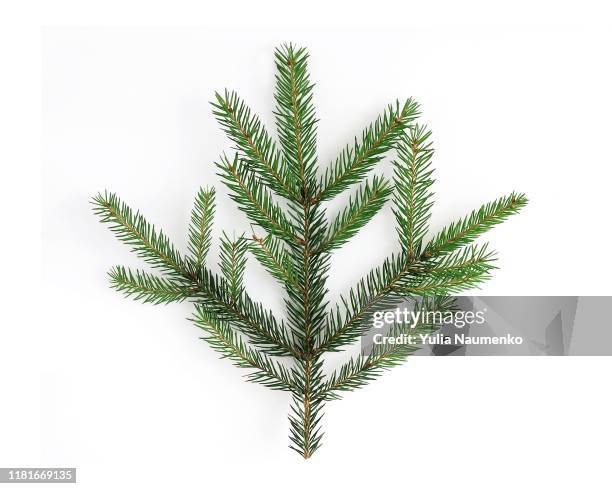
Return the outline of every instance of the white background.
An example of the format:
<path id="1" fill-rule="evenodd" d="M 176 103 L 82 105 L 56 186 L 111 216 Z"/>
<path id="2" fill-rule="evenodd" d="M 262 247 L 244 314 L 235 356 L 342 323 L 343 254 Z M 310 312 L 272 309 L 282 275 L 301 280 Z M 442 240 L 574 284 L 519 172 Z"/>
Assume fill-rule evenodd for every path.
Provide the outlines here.
<path id="1" fill-rule="evenodd" d="M 131 22 L 92 7 L 89 12 L 64 3 L 67 21 L 56 11 L 35 10 L 32 27 L 6 31 L 10 57 L 22 68 L 32 58 L 38 65 L 4 91 L 12 100 L 15 87 L 33 91 L 3 128 L 17 158 L 7 167 L 24 169 L 26 181 L 11 186 L 16 197 L 4 205 L 11 234 L 7 274 L 13 285 L 1 334 L 0 466 L 77 466 L 82 487 L 270 487 L 328 485 L 412 484 L 423 487 L 611 486 L 606 466 L 612 433 L 609 358 L 414 358 L 366 388 L 326 406 L 326 444 L 307 464 L 287 449 L 289 397 L 243 381 L 240 372 L 198 340 L 198 332 L 187 320 L 189 305 L 145 306 L 125 299 L 108 288 L 104 274 L 111 265 L 138 263 L 91 214 L 89 200 L 98 190 L 113 189 L 183 246 L 193 196 L 200 185 L 216 185 L 219 192 L 215 233 L 250 230 L 216 178 L 212 161 L 231 146 L 217 127 L 208 104 L 215 89 L 235 88 L 272 129 L 273 47 L 288 39 L 309 46 L 320 126 L 319 156 L 324 165 L 392 99 L 413 96 L 422 104 L 423 118 L 435 133 L 437 196 L 434 229 L 476 206 L 511 190 L 525 191 L 532 201 L 524 211 L 487 236 L 500 254 L 499 269 L 482 294 L 610 295 L 609 168 L 612 156 L 609 146 L 612 74 L 609 61 L 612 34 L 603 12 L 581 6 L 580 11 L 561 5 L 496 10 L 475 4 L 466 10 L 442 4 L 427 10 L 378 4 L 348 11 L 318 6 L 308 15 L 279 10 L 273 15 L 249 8 L 234 18 L 240 6 L 212 11 L 203 8 L 180 22 L 176 12 L 190 13 L 182 4 L 169 14 L 158 9 L 126 9 Z M 333 299 L 395 248 L 392 216 L 388 208 L 334 258 L 329 284 Z M 254 295 L 282 314 L 278 289 L 252 259 L 246 283 Z M 42 131 L 42 179 L 34 146 Z M 22 129 L 29 138 L 19 139 L 15 130 Z"/>

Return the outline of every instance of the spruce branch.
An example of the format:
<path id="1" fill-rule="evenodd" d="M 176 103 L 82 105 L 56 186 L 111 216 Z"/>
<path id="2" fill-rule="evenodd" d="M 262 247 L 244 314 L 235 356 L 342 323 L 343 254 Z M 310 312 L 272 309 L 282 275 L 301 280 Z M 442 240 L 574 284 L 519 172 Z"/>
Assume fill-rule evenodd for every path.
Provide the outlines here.
<path id="1" fill-rule="evenodd" d="M 290 248 L 301 293 L 288 289 L 287 311 L 289 323 L 300 346 L 302 355 L 293 371 L 303 387 L 301 395 L 294 396 L 294 402 L 291 408 L 293 413 L 290 417 L 292 448 L 307 459 L 319 448 L 322 436 L 320 425 L 322 414 L 322 402 L 314 400 L 314 394 L 320 387 L 322 380 L 322 359 L 314 351 L 315 340 L 324 324 L 326 301 L 326 282 L 329 265 L 329 255 L 314 252 L 322 244 L 326 231 L 326 223 L 323 212 L 317 204 L 312 204 L 306 199 L 296 210 L 302 224 L 299 231 L 302 238 L 300 245 Z M 306 187 L 302 187 L 304 196 L 308 194 Z M 303 185 L 309 185 L 306 180 Z"/>
<path id="2" fill-rule="evenodd" d="M 361 388 L 379 377 L 386 371 L 405 362 L 408 356 L 420 349 L 418 345 L 407 343 L 393 346 L 375 346 L 369 356 L 360 355 L 352 358 L 337 371 L 332 373 L 318 396 L 328 401 L 341 399 L 341 393 Z M 389 335 L 399 335 L 396 330 L 390 330 Z"/>
<path id="3" fill-rule="evenodd" d="M 293 394 L 289 418 L 291 448 L 307 460 L 322 445 L 324 404 L 346 392 L 366 385 L 384 371 L 401 363 L 417 348 L 413 345 L 398 343 L 377 344 L 330 375 L 324 375 L 324 355 L 352 345 L 372 329 L 374 314 L 398 307 L 408 298 L 415 300 L 415 307 L 451 308 L 449 295 L 476 287 L 491 276 L 496 258 L 488 247 L 474 242 L 486 231 L 522 209 L 528 199 L 518 192 L 492 201 L 440 231 L 426 244 L 433 199 L 433 181 L 431 133 L 424 125 L 414 124 L 420 109 L 412 99 L 391 105 L 318 176 L 317 123 L 306 49 L 287 44 L 275 50 L 276 81 L 274 114 L 279 143 L 274 141 L 257 115 L 232 91 L 216 92 L 212 112 L 237 151 L 231 160 L 223 156 L 214 164 L 232 199 L 253 225 L 261 227 L 266 234 L 230 238 L 225 232 L 220 238 L 219 273 L 213 272 L 207 263 L 212 240 L 215 190 L 202 187 L 197 194 L 188 231 L 188 253 L 184 258 L 167 237 L 112 193 L 99 194 L 93 198 L 94 214 L 162 276 L 118 266 L 109 271 L 111 286 L 127 296 L 156 305 L 187 300 L 195 304 L 194 323 L 205 332 L 204 340 L 239 367 L 248 369 L 247 380 Z M 327 285 L 331 254 L 357 234 L 382 208 L 391 196 L 400 248 L 344 293 L 337 304 L 329 305 Z M 249 251 L 284 288 L 285 317 L 277 318 L 263 303 L 253 300 L 243 285 Z M 379 176 L 367 176 L 392 149 L 397 149 L 392 183 Z M 324 203 L 357 184 L 345 208 L 328 220 Z M 405 324 L 394 324 L 389 334 L 413 334 L 436 331 L 437 325 L 423 321 L 411 329 Z"/>
<path id="4" fill-rule="evenodd" d="M 290 439 L 292 443 L 289 447 L 306 459 L 310 458 L 320 446 L 323 435 L 321 424 L 323 414 L 324 398 L 315 394 L 322 389 L 324 378 L 322 367 L 323 363 L 320 359 L 309 356 L 305 360 L 298 361 L 292 372 L 293 377 L 302 388 L 300 392 L 294 394 L 289 417 L 290 425 Z"/>
<path id="5" fill-rule="evenodd" d="M 318 449 L 322 435 L 319 426 L 322 414 L 321 403 L 313 401 L 313 393 L 322 381 L 322 360 L 313 355 L 314 339 L 321 328 L 324 316 L 328 257 L 315 253 L 325 237 L 327 225 L 323 213 L 318 204 L 312 201 L 318 190 L 316 178 L 317 163 L 316 148 L 316 116 L 313 103 L 313 86 L 310 82 L 307 64 L 308 54 L 304 48 L 296 48 L 290 43 L 275 50 L 276 74 L 276 117 L 277 129 L 284 159 L 298 184 L 300 199 L 289 204 L 293 221 L 297 223 L 297 233 L 300 238 L 297 246 L 292 246 L 290 251 L 299 285 L 299 290 L 288 289 L 289 298 L 286 302 L 289 322 L 301 347 L 302 357 L 293 371 L 303 385 L 302 394 L 295 396 L 290 419 L 292 448 L 307 459 Z"/>
<path id="6" fill-rule="evenodd" d="M 249 250 L 271 275 L 279 281 L 283 285 L 291 288 L 300 289 L 295 272 L 293 268 L 293 264 L 286 249 L 284 248 L 283 242 L 271 235 L 267 235 L 265 238 L 261 238 L 254 234 L 249 241 Z"/>
<path id="7" fill-rule="evenodd" d="M 247 380 L 262 384 L 274 390 L 281 390 L 295 392 L 299 391 L 299 387 L 292 381 L 290 373 L 285 366 L 271 359 L 267 355 L 248 346 L 236 332 L 227 324 L 201 306 L 196 305 L 196 312 L 194 322 L 208 334 L 200 339 L 204 339 L 215 351 L 222 354 L 222 358 L 231 358 L 236 366 L 255 370 L 247 375 Z"/>
<path id="8" fill-rule="evenodd" d="M 523 193 L 513 193 L 490 202 L 473 211 L 467 216 L 451 224 L 440 231 L 425 248 L 424 255 L 428 257 L 453 251 L 472 242 L 482 234 L 511 216 L 518 213 L 527 203 L 528 199 Z"/>
<path id="9" fill-rule="evenodd" d="M 407 296 L 443 296 L 474 288 L 490 278 L 490 271 L 495 268 L 492 263 L 496 257 L 484 247 L 473 247 L 447 257 L 438 256 L 434 259 L 422 257 L 418 260 L 412 260 L 404 253 L 387 258 L 382 265 L 373 270 L 348 292 L 348 296 L 341 296 L 342 307 L 338 303 L 328 314 L 324 331 L 320 338 L 316 351 L 321 353 L 338 351 L 343 347 L 351 344 L 371 328 L 373 314 L 396 307 Z"/>
<path id="10" fill-rule="evenodd" d="M 231 299 L 234 303 L 243 291 L 243 278 L 247 260 L 245 255 L 248 247 L 247 241 L 243 234 L 237 239 L 230 239 L 224 232 L 220 241 L 221 246 L 220 253 L 220 268 L 228 284 Z"/>
<path id="11" fill-rule="evenodd" d="M 296 238 L 292 225 L 279 205 L 274 200 L 271 193 L 267 189 L 257 175 L 249 169 L 247 164 L 236 154 L 232 162 L 223 155 L 216 165 L 220 169 L 219 175 L 230 191 L 230 196 L 238 205 L 241 210 L 252 220 L 268 232 L 288 242 L 294 242 Z"/>
<path id="12" fill-rule="evenodd" d="M 140 270 L 133 271 L 122 266 L 115 266 L 108 273 L 111 287 L 129 297 L 146 303 L 159 304 L 165 304 L 173 302 L 181 302 L 193 296 L 195 289 L 187 287 L 183 284 L 173 280 L 153 275 Z"/>
<path id="13" fill-rule="evenodd" d="M 410 267 L 406 260 L 404 255 L 393 255 L 384 261 L 382 265 L 372 270 L 353 287 L 346 296 L 340 296 L 341 304 L 336 304 L 328 314 L 325 328 L 319 338 L 316 349 L 317 353 L 336 352 L 360 338 L 371 326 L 373 314 L 379 311 L 387 310 L 396 307 L 404 299 L 399 287 L 410 273 Z"/>
<path id="14" fill-rule="evenodd" d="M 383 159 L 385 155 L 394 145 L 405 129 L 416 119 L 419 114 L 418 104 L 409 98 L 402 106 L 398 101 L 394 104 L 390 104 L 378 118 L 364 130 L 360 140 L 355 139 L 354 145 L 347 145 L 336 159 L 334 163 L 326 169 L 320 185 L 322 189 L 316 197 L 317 202 L 331 199 L 352 185 L 361 181 L 376 164 Z"/>
<path id="15" fill-rule="evenodd" d="M 465 247 L 449 254 L 443 255 L 436 259 L 430 259 L 423 262 L 422 268 L 414 266 L 415 275 L 430 276 L 438 277 L 443 276 L 451 276 L 456 273 L 457 277 L 471 269 L 476 272 L 488 273 L 497 267 L 492 263 L 496 260 L 496 253 L 489 249 L 488 242 L 481 245 L 475 244 Z"/>
<path id="16" fill-rule="evenodd" d="M 317 395 L 326 401 L 340 399 L 342 393 L 359 389 L 378 377 L 391 368 L 404 363 L 407 357 L 419 349 L 419 345 L 405 341 L 391 343 L 373 344 L 369 354 L 350 358 L 341 368 L 330 374 L 322 389 Z M 394 324 L 384 336 L 397 338 L 403 335 L 415 338 L 422 334 L 430 334 L 438 330 L 442 326 L 434 321 L 428 321 L 426 315 L 421 315 L 416 324 L 398 323 Z M 442 312 L 454 310 L 454 298 L 446 296 L 435 296 L 415 302 L 413 310 L 424 312 L 431 311 Z"/>
<path id="17" fill-rule="evenodd" d="M 223 95 L 215 93 L 216 102 L 211 103 L 214 109 L 213 113 L 226 134 L 237 146 L 249 168 L 254 171 L 265 184 L 279 195 L 288 199 L 297 199 L 295 192 L 295 182 L 291 180 L 287 165 L 283 159 L 281 154 L 260 120 L 238 96 L 235 92 L 230 92 L 226 90 Z"/>
<path id="18" fill-rule="evenodd" d="M 283 150 L 283 156 L 293 177 L 297 181 L 301 193 L 298 201 L 304 201 L 313 196 L 317 166 L 316 145 L 316 125 L 317 121 L 314 106 L 312 102 L 314 85 L 310 83 L 307 66 L 308 54 L 305 48 L 296 48 L 291 44 L 286 44 L 275 50 L 276 78 L 276 86 L 275 99 L 277 104 L 275 113 L 278 136 Z"/>
<path id="19" fill-rule="evenodd" d="M 393 197 L 393 211 L 396 218 L 398 235 L 402 246 L 410 260 L 419 255 L 421 251 L 421 244 L 428 230 L 428 222 L 431 216 L 431 208 L 433 204 L 433 193 L 429 190 L 434 182 L 432 177 L 431 160 L 434 152 L 429 141 L 431 134 L 426 127 L 418 124 L 411 127 L 400 136 L 397 149 L 398 159 L 393 162 L 395 191 Z"/>
<path id="20" fill-rule="evenodd" d="M 392 189 L 384 177 L 374 176 L 372 180 L 359 187 L 356 193 L 350 197 L 348 204 L 343 211 L 336 216 L 333 220 L 320 252 L 328 252 L 341 246 L 349 240 L 379 212 L 385 203 L 388 197 L 391 193 Z"/>
<path id="21" fill-rule="evenodd" d="M 236 297 L 232 295 L 232 290 L 225 278 L 216 275 L 208 270 L 204 270 L 197 279 L 198 290 L 195 296 L 196 302 L 206 308 L 209 312 L 213 313 L 249 338 L 252 344 L 257 346 L 265 353 L 277 356 L 290 356 L 299 357 L 300 353 L 287 329 L 281 320 L 280 324 L 272 312 L 264 308 L 262 304 L 252 300 L 248 294 L 243 291 Z"/>
<path id="22" fill-rule="evenodd" d="M 138 212 L 134 212 L 128 205 L 123 202 L 113 193 L 106 192 L 93 197 L 94 212 L 99 218 L 101 223 L 108 223 L 110 229 L 117 237 L 121 241 L 131 246 L 132 250 L 147 263 L 173 276 L 181 277 L 184 266 L 183 258 L 161 231 L 156 231 L 155 227 L 147 222 L 145 218 Z"/>
<path id="23" fill-rule="evenodd" d="M 214 217 L 215 205 L 215 192 L 214 188 L 208 189 L 201 188 L 197 195 L 193 210 L 192 210 L 188 244 L 191 261 L 196 270 L 203 266 L 211 244 L 211 231 Z"/>

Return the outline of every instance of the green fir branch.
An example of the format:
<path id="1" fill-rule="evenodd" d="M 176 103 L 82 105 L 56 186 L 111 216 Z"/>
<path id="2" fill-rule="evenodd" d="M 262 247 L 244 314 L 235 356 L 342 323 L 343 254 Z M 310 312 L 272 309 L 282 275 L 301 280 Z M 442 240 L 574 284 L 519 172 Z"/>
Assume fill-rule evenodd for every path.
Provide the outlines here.
<path id="1" fill-rule="evenodd" d="M 428 244 L 423 252 L 426 258 L 443 253 L 448 253 L 468 244 L 496 225 L 504 221 L 509 217 L 517 213 L 527 204 L 528 200 L 524 194 L 515 192 L 488 203 L 473 211 L 467 216 L 451 224 L 438 233 Z"/>
<path id="2" fill-rule="evenodd" d="M 228 284 L 231 299 L 235 302 L 243 291 L 243 278 L 247 261 L 246 256 L 246 252 L 248 248 L 248 244 L 244 235 L 232 240 L 224 232 L 220 241 L 220 267 L 223 275 Z"/>
<path id="3" fill-rule="evenodd" d="M 225 358 L 230 358 L 237 367 L 255 370 L 246 376 L 248 381 L 259 383 L 274 390 L 281 390 L 293 392 L 299 392 L 299 387 L 293 381 L 287 368 L 278 362 L 273 360 L 263 353 L 247 345 L 237 333 L 227 324 L 201 306 L 197 305 L 194 323 L 208 334 L 201 338 L 207 342 L 211 347 Z"/>
<path id="4" fill-rule="evenodd" d="M 295 345 L 290 333 L 282 321 L 279 323 L 272 312 L 264 308 L 261 303 L 253 301 L 247 293 L 243 291 L 237 297 L 232 294 L 232 290 L 226 279 L 213 273 L 208 270 L 204 270 L 197 279 L 198 290 L 196 297 L 198 303 L 228 323 L 235 329 L 248 337 L 252 344 L 257 346 L 264 352 L 271 355 L 300 357 L 300 351 Z"/>
<path id="5" fill-rule="evenodd" d="M 295 396 L 290 419 L 292 448 L 307 459 L 318 449 L 322 435 L 319 424 L 322 416 L 321 403 L 313 400 L 313 393 L 322 381 L 322 360 L 313 355 L 314 339 L 322 326 L 325 313 L 326 278 L 328 267 L 328 256 L 314 252 L 320 247 L 326 233 L 327 225 L 323 211 L 313 199 L 318 192 L 316 142 L 316 116 L 313 103 L 313 86 L 310 82 L 307 66 L 308 54 L 304 48 L 296 48 L 288 43 L 275 51 L 276 73 L 276 117 L 277 129 L 284 159 L 298 184 L 300 199 L 289 203 L 289 211 L 299 237 L 297 246 L 290 243 L 290 255 L 294 263 L 294 268 L 299 288 L 287 288 L 289 298 L 286 302 L 289 324 L 300 346 L 302 354 L 294 371 L 303 386 L 302 393 Z"/>
<path id="6" fill-rule="evenodd" d="M 214 188 L 206 189 L 201 188 L 197 195 L 191 217 L 191 221 L 189 229 L 188 246 L 191 261 L 194 267 L 198 269 L 204 265 L 206 257 L 211 245 L 211 231 L 214 219 L 215 205 L 215 192 Z"/>
<path id="7" fill-rule="evenodd" d="M 257 115 L 233 92 L 216 93 L 212 104 L 214 116 L 235 146 L 236 154 L 231 160 L 224 156 L 215 164 L 232 200 L 251 222 L 265 231 L 265 237 L 240 235 L 232 240 L 224 232 L 220 239 L 220 273 L 213 272 L 207 264 L 211 241 L 216 194 L 212 188 L 200 188 L 192 211 L 188 237 L 188 254 L 184 258 L 167 237 L 111 192 L 93 197 L 94 214 L 162 276 L 118 266 L 109 271 L 111 286 L 127 296 L 156 305 L 189 300 L 195 304 L 195 323 L 206 333 L 204 338 L 215 350 L 241 368 L 248 369 L 247 380 L 293 394 L 289 418 L 291 448 L 307 460 L 322 444 L 324 403 L 372 381 L 384 371 L 403 362 L 416 347 L 397 343 L 377 345 L 361 356 L 352 358 L 330 376 L 324 373 L 323 355 L 351 346 L 372 328 L 374 314 L 398 307 L 410 297 L 420 307 L 448 307 L 448 295 L 476 287 L 489 278 L 495 267 L 495 255 L 486 246 L 473 243 L 486 231 L 522 209 L 528 201 L 524 195 L 516 192 L 491 202 L 438 232 L 429 243 L 425 243 L 433 201 L 433 182 L 431 132 L 415 122 L 420 110 L 412 99 L 391 105 L 318 176 L 317 123 L 306 49 L 287 44 L 275 50 L 276 81 L 274 114 L 279 143 L 274 141 Z M 368 273 L 330 308 L 327 285 L 331 253 L 347 242 L 380 211 L 391 195 L 400 249 Z M 248 250 L 284 288 L 285 317 L 278 319 L 267 307 L 251 298 L 244 286 Z M 323 204 L 354 185 L 358 185 L 345 208 L 328 221 Z M 367 176 L 392 149 L 397 149 L 392 186 L 383 176 Z M 393 326 L 391 334 L 432 331 L 438 326 L 424 323 L 407 331 L 405 323 Z"/>
<path id="8" fill-rule="evenodd" d="M 317 393 L 318 397 L 327 400 L 336 400 L 341 398 L 341 394 L 361 388 L 377 378 L 386 371 L 405 362 L 408 356 L 419 350 L 419 345 L 406 342 L 398 342 L 377 344 L 373 343 L 370 353 L 366 355 L 362 354 L 356 357 L 352 357 L 339 369 L 330 374 L 321 391 Z M 438 330 L 441 324 L 424 320 L 427 316 L 420 316 L 418 323 L 414 324 L 400 323 L 394 324 L 384 336 L 390 338 L 396 338 L 404 335 L 413 337 L 416 344 L 419 334 L 430 334 Z M 444 312 L 454 309 L 454 298 L 445 296 L 438 296 L 415 302 L 413 310 L 425 312 L 429 311 Z"/>
<path id="9" fill-rule="evenodd" d="M 267 235 L 265 238 L 261 238 L 254 234 L 249 241 L 249 250 L 269 273 L 283 285 L 298 289 L 300 288 L 293 266 L 292 262 L 287 251 L 284 247 L 283 242 L 271 235 Z"/>
<path id="10" fill-rule="evenodd" d="M 372 317 L 374 313 L 396 307 L 404 298 L 399 288 L 410 272 L 410 268 L 405 259 L 404 255 L 393 256 L 385 260 L 382 265 L 372 270 L 353 287 L 346 296 L 340 296 L 341 305 L 337 304 L 328 314 L 325 327 L 317 345 L 316 351 L 320 353 L 340 351 L 344 347 L 351 344 L 362 336 L 371 326 Z"/>
<path id="11" fill-rule="evenodd" d="M 331 166 L 327 168 L 321 182 L 322 189 L 316 198 L 317 202 L 331 199 L 352 185 L 361 181 L 367 174 L 392 148 L 405 129 L 415 120 L 419 113 L 418 104 L 409 98 L 402 106 L 398 100 L 394 105 L 390 104 L 384 112 L 371 124 L 364 130 L 360 140 L 355 139 L 355 144 L 346 146 Z"/>
<path id="12" fill-rule="evenodd" d="M 230 191 L 231 198 L 237 203 L 239 207 L 249 218 L 268 232 L 288 242 L 297 241 L 292 225 L 279 205 L 275 203 L 271 193 L 266 188 L 257 175 L 249 169 L 247 164 L 236 154 L 232 162 L 223 155 L 216 165 L 220 169 L 219 175 Z"/>
<path id="13" fill-rule="evenodd" d="M 194 292 L 193 288 L 187 287 L 182 283 L 166 278 L 153 275 L 140 270 L 133 271 L 122 266 L 114 266 L 108 273 L 109 278 L 112 288 L 122 293 L 126 296 L 145 303 L 160 304 L 167 304 L 173 302 L 181 302 L 193 296 Z"/>
<path id="14" fill-rule="evenodd" d="M 252 113 L 251 109 L 239 98 L 237 94 L 226 90 L 223 95 L 215 93 L 216 102 L 211 103 L 214 109 L 213 113 L 224 131 L 237 146 L 249 168 L 254 171 L 265 184 L 279 195 L 288 199 L 296 199 L 295 188 L 295 183 L 292 179 L 287 166 L 275 144 L 258 117 Z"/>
<path id="15" fill-rule="evenodd" d="M 298 362 L 292 373 L 298 384 L 302 387 L 301 391 L 293 395 L 293 402 L 290 407 L 291 411 L 289 416 L 291 448 L 305 459 L 310 458 L 320 447 L 323 435 L 321 422 L 323 417 L 324 397 L 316 395 L 323 388 L 324 378 L 321 361 L 317 358 L 308 358 Z"/>
<path id="16" fill-rule="evenodd" d="M 184 261 L 180 254 L 161 231 L 157 231 L 153 225 L 149 224 L 139 212 L 134 212 L 128 205 L 123 202 L 113 193 L 106 192 L 97 195 L 93 198 L 94 212 L 99 218 L 101 223 L 108 223 L 110 229 L 117 237 L 121 241 L 127 244 L 141 258 L 152 266 L 176 277 L 183 278 Z"/>
<path id="17" fill-rule="evenodd" d="M 327 288 L 326 287 L 327 273 L 329 269 L 329 254 L 315 252 L 321 247 L 327 233 L 324 211 L 305 203 L 302 213 L 308 216 L 300 218 L 304 224 L 302 228 L 298 230 L 302 244 L 288 248 L 289 256 L 293 264 L 293 271 L 297 280 L 298 288 L 294 290 L 288 289 L 287 315 L 289 324 L 294 332 L 296 339 L 302 343 L 304 353 L 312 348 L 314 339 L 319 333 L 324 324 Z"/>
<path id="18" fill-rule="evenodd" d="M 428 222 L 431 216 L 431 208 L 433 204 L 433 193 L 430 189 L 434 182 L 432 176 L 431 161 L 433 153 L 429 139 L 432 133 L 424 126 L 416 125 L 408 129 L 400 138 L 397 149 L 398 159 L 393 162 L 395 191 L 393 197 L 393 210 L 396 219 L 398 235 L 403 249 L 411 260 L 421 253 L 421 244 L 428 230 Z"/>
<path id="19" fill-rule="evenodd" d="M 488 242 L 481 245 L 474 244 L 445 255 L 441 255 L 439 258 L 426 260 L 421 267 L 415 265 L 414 270 L 415 275 L 427 275 L 439 277 L 444 276 L 460 275 L 470 269 L 478 272 L 487 273 L 496 268 L 493 263 L 496 259 L 496 253 L 489 249 Z"/>
<path id="20" fill-rule="evenodd" d="M 348 204 L 343 211 L 332 220 L 327 237 L 326 237 L 320 252 L 328 252 L 338 248 L 348 241 L 379 212 L 385 203 L 392 190 L 387 181 L 384 177 L 374 176 L 371 182 L 367 182 L 359 188 L 355 194 L 350 197 Z"/>
<path id="21" fill-rule="evenodd" d="M 314 400 L 314 394 L 320 387 L 322 380 L 322 360 L 314 351 L 316 339 L 324 325 L 327 289 L 326 284 L 329 267 L 329 253 L 315 253 L 321 246 L 327 231 L 327 225 L 324 213 L 317 204 L 311 204 L 306 198 L 301 207 L 296 206 L 293 212 L 302 226 L 298 229 L 302 240 L 299 245 L 290 247 L 290 255 L 293 261 L 299 289 L 287 288 L 288 297 L 286 301 L 288 321 L 294 336 L 299 343 L 302 354 L 294 371 L 301 379 L 302 393 L 295 396 L 291 409 L 293 413 L 290 417 L 292 448 L 306 459 L 310 458 L 320 445 L 322 434 L 320 427 L 322 412 L 322 403 Z M 302 187 L 302 192 L 305 196 L 308 192 L 306 187 Z"/>
<path id="22" fill-rule="evenodd" d="M 275 50 L 276 78 L 276 86 L 275 99 L 277 104 L 275 113 L 277 130 L 283 153 L 283 157 L 294 179 L 298 184 L 300 196 L 297 201 L 303 201 L 312 197 L 314 191 L 315 179 L 317 167 L 316 144 L 316 126 L 317 120 L 312 99 L 314 85 L 310 83 L 307 66 L 308 54 L 305 48 L 297 48 L 290 44 L 286 44 Z"/>
<path id="23" fill-rule="evenodd" d="M 325 329 L 317 348 L 317 352 L 333 352 L 353 343 L 371 328 L 372 316 L 377 312 L 394 308 L 408 296 L 422 296 L 447 295 L 464 291 L 478 286 L 491 277 L 490 273 L 494 268 L 494 254 L 488 251 L 486 245 L 482 247 L 472 247 L 450 256 L 418 261 L 411 260 L 404 254 L 389 257 L 380 267 L 373 270 L 348 292 L 348 296 L 341 296 L 342 306 L 338 305 L 329 312 Z"/>

